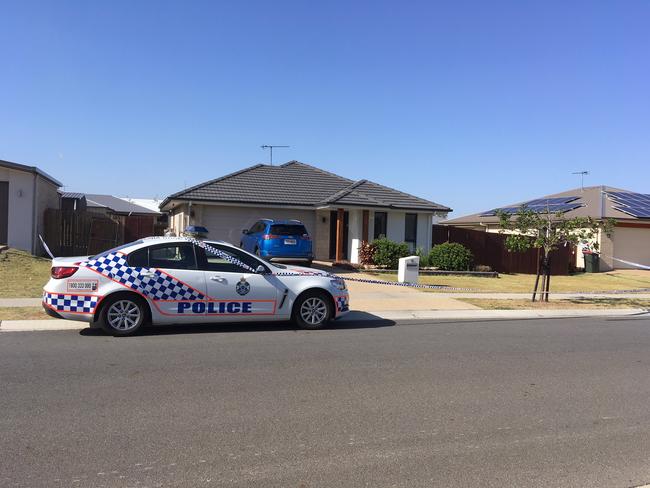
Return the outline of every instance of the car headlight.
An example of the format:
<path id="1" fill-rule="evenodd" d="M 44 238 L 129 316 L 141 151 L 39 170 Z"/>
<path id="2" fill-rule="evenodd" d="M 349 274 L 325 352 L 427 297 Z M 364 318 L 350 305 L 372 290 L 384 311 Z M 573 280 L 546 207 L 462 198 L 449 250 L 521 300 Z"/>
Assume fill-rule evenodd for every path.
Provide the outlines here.
<path id="1" fill-rule="evenodd" d="M 346 285 L 343 279 L 332 279 L 331 281 L 330 279 L 331 286 L 341 291 L 346 290 Z"/>

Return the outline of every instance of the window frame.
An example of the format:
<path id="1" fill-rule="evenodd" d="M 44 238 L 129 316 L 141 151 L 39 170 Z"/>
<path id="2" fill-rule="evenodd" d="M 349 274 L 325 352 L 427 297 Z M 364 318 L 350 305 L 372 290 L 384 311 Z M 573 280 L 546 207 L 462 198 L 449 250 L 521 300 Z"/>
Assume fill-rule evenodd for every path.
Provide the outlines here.
<path id="1" fill-rule="evenodd" d="M 148 256 L 147 262 L 149 268 L 164 269 L 174 269 L 190 271 L 195 271 L 200 270 L 199 262 L 196 250 L 196 246 L 190 242 L 182 241 L 176 241 L 174 242 L 164 243 L 148 246 L 147 256 Z M 178 247 L 185 246 L 189 246 L 192 248 L 194 257 L 194 267 L 173 268 L 161 266 L 152 266 L 151 259 L 151 251 L 168 247 L 172 247 L 173 246 Z M 127 260 L 128 263 L 128 257 Z"/>
<path id="2" fill-rule="evenodd" d="M 416 249 L 417 245 L 417 241 L 418 213 L 405 213 L 405 221 L 404 238 L 404 242 L 409 244 L 413 244 L 413 249 Z M 409 223 L 409 217 L 414 217 L 413 235 L 413 240 L 409 240 L 408 237 L 409 237 L 407 232 Z"/>
<path id="3" fill-rule="evenodd" d="M 233 269 L 210 269 L 209 266 L 206 250 L 199 246 L 195 246 L 195 250 L 197 257 L 197 262 L 200 270 L 208 272 L 212 272 L 247 273 L 252 274 L 253 272 L 237 266 L 233 264 L 228 265 Z M 250 260 L 257 264 L 251 267 L 256 268 L 261 264 L 265 269 L 265 274 L 269 274 L 272 272 L 268 264 L 256 257 L 240 249 L 215 243 L 206 243 L 210 246 L 228 253 L 234 254 L 237 259 L 246 258 L 246 260 L 242 259 L 242 261 Z"/>
<path id="4" fill-rule="evenodd" d="M 381 238 L 382 234 L 387 239 L 387 232 L 388 212 L 384 211 L 375 211 L 373 217 L 373 239 L 375 240 Z M 383 232 L 378 233 L 377 218 L 379 216 L 383 216 Z"/>

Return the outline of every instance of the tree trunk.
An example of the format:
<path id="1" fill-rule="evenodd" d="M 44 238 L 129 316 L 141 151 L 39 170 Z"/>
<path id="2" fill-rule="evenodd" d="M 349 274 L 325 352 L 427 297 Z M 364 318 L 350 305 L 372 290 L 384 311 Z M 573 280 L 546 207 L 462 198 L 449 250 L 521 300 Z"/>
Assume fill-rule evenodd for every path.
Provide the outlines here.
<path id="1" fill-rule="evenodd" d="M 550 285 L 551 273 L 550 256 L 547 256 L 546 261 L 547 276 L 545 294 L 545 301 L 548 302 L 549 300 Z"/>
<path id="2" fill-rule="evenodd" d="M 538 260 L 537 272 L 536 277 L 535 284 L 532 297 L 532 302 L 536 302 L 536 296 L 538 288 L 540 276 L 541 268 L 542 268 L 541 261 L 541 256 Z"/>

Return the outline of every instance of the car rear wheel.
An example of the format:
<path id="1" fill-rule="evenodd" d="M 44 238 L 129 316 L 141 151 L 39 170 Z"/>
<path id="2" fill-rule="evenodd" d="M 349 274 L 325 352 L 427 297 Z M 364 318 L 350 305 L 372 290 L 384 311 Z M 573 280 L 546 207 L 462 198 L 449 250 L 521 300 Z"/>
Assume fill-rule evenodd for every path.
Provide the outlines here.
<path id="1" fill-rule="evenodd" d="M 102 327 L 107 333 L 118 336 L 123 336 L 135 334 L 141 328 L 145 321 L 146 315 L 146 309 L 144 303 L 139 297 L 122 295 L 114 298 L 108 298 L 109 302 L 105 304 L 102 310 L 100 320 Z"/>
<path id="2" fill-rule="evenodd" d="M 313 330 L 325 327 L 332 317 L 332 308 L 331 301 L 327 295 L 323 292 L 314 291 L 302 294 L 297 300 L 293 308 L 293 320 L 300 328 Z"/>

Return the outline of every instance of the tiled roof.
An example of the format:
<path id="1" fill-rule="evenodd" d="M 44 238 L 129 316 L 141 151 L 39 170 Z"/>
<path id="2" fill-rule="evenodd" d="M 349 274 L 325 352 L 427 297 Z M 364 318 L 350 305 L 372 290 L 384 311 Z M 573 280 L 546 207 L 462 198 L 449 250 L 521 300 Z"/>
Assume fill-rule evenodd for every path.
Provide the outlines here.
<path id="1" fill-rule="evenodd" d="M 297 206 L 311 206 L 315 207 L 338 204 L 343 205 L 437 211 L 450 211 L 448 207 L 365 180 L 354 181 L 297 161 L 292 161 L 279 166 L 274 166 L 259 164 L 245 169 L 195 186 L 171 195 L 162 202 L 161 209 L 171 200 L 214 201 L 218 202 Z"/>

